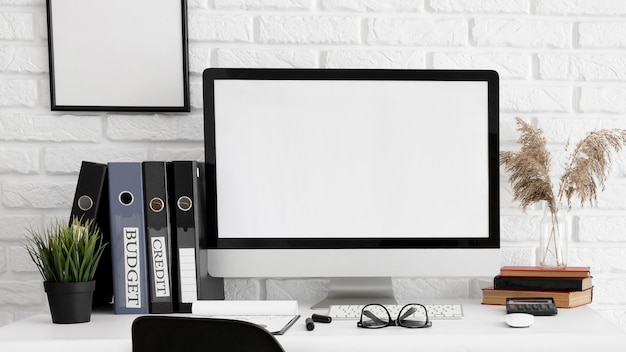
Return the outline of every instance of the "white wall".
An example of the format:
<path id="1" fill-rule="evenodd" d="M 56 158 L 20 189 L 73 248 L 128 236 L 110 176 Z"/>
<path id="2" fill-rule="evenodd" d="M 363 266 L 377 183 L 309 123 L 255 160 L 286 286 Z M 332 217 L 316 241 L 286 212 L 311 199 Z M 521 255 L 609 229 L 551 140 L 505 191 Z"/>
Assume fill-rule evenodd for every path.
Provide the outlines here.
<path id="1" fill-rule="evenodd" d="M 573 143 L 591 129 L 626 126 L 626 1 L 618 0 L 361 0 L 188 0 L 189 49 L 192 113 L 166 114 L 60 113 L 50 112 L 45 7 L 44 0 L 0 0 L 0 326 L 47 309 L 40 278 L 21 246 L 26 226 L 41 226 L 54 217 L 67 217 L 81 161 L 133 161 L 167 159 L 202 159 L 201 71 L 206 67 L 490 68 L 501 74 L 501 148 L 514 148 L 517 136 L 513 119 L 518 115 L 543 128 L 558 161 L 564 159 L 563 147 L 571 135 Z M 626 155 L 619 155 L 605 191 L 599 197 L 597 208 L 574 209 L 575 225 L 570 251 L 570 265 L 591 265 L 595 286 L 593 307 L 626 329 Z M 512 200 L 503 174 L 502 201 L 502 264 L 534 264 L 537 241 L 536 228 L 542 212 L 537 207 L 523 214 Z M 240 280 L 227 282 L 228 298 L 306 298 L 323 296 L 327 283 L 322 280 Z M 479 288 L 489 284 L 490 277 L 464 280 L 421 279 L 396 279 L 396 289 L 400 297 L 462 297 L 481 297 Z"/>

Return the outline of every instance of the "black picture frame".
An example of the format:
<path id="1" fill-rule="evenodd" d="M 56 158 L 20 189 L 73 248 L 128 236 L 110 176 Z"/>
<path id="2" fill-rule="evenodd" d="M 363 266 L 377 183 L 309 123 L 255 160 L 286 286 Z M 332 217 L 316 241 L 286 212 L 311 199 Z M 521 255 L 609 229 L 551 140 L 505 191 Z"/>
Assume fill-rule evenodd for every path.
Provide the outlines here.
<path id="1" fill-rule="evenodd" d="M 51 111 L 117 111 L 140 112 L 190 112 L 187 29 L 187 0 L 46 0 L 47 12 Z"/>

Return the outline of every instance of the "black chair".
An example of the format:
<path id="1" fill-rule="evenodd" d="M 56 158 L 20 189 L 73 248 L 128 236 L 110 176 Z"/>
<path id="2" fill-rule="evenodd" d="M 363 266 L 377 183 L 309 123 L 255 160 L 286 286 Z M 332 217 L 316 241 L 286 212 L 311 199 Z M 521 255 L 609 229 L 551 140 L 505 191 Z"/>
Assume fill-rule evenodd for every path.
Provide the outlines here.
<path id="1" fill-rule="evenodd" d="M 242 321 L 223 319 L 170 316 L 155 316 L 140 316 L 133 321 L 132 328 L 132 340 L 133 352 L 171 352 L 175 351 L 192 352 L 200 351 L 207 352 L 285 352 L 273 335 L 263 328 L 251 323 Z"/>

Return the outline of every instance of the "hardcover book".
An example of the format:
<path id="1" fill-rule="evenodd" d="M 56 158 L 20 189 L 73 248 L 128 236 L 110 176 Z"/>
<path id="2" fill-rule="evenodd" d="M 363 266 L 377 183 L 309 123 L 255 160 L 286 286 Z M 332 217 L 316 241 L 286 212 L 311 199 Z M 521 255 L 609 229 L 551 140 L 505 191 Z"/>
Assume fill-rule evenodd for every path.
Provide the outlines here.
<path id="1" fill-rule="evenodd" d="M 546 268 L 538 266 L 503 266 L 500 270 L 500 276 L 511 276 L 534 277 L 590 277 L 590 267 L 576 266 L 565 267 L 561 269 L 551 268 Z"/>
<path id="2" fill-rule="evenodd" d="M 513 277 L 501 276 L 499 275 L 494 278 L 494 288 L 498 290 L 506 289 L 513 290 L 535 290 L 558 291 L 572 292 L 573 291 L 582 291 L 592 287 L 592 277 L 586 277 Z"/>
<path id="3" fill-rule="evenodd" d="M 551 297 L 554 299 L 555 303 L 558 308 L 572 308 L 591 303 L 592 299 L 593 287 L 583 291 L 566 292 L 560 291 L 545 291 L 523 290 L 498 290 L 493 287 L 483 288 L 482 291 L 483 295 L 482 304 L 501 305 L 506 305 L 506 298 L 540 298 Z"/>

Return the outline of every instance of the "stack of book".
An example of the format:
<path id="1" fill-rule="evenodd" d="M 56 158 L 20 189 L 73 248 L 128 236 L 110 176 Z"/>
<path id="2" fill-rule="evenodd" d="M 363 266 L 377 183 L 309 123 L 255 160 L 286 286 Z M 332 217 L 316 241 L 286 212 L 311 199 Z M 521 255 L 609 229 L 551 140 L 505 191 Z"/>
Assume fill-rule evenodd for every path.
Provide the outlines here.
<path id="1" fill-rule="evenodd" d="M 494 277 L 494 285 L 483 289 L 483 304 L 504 305 L 507 298 L 541 298 L 552 297 L 559 308 L 571 308 L 591 303 L 593 286 L 589 267 L 576 267 L 572 266 L 561 269 L 551 269 L 535 266 L 505 266 L 500 269 L 500 274 Z"/>

